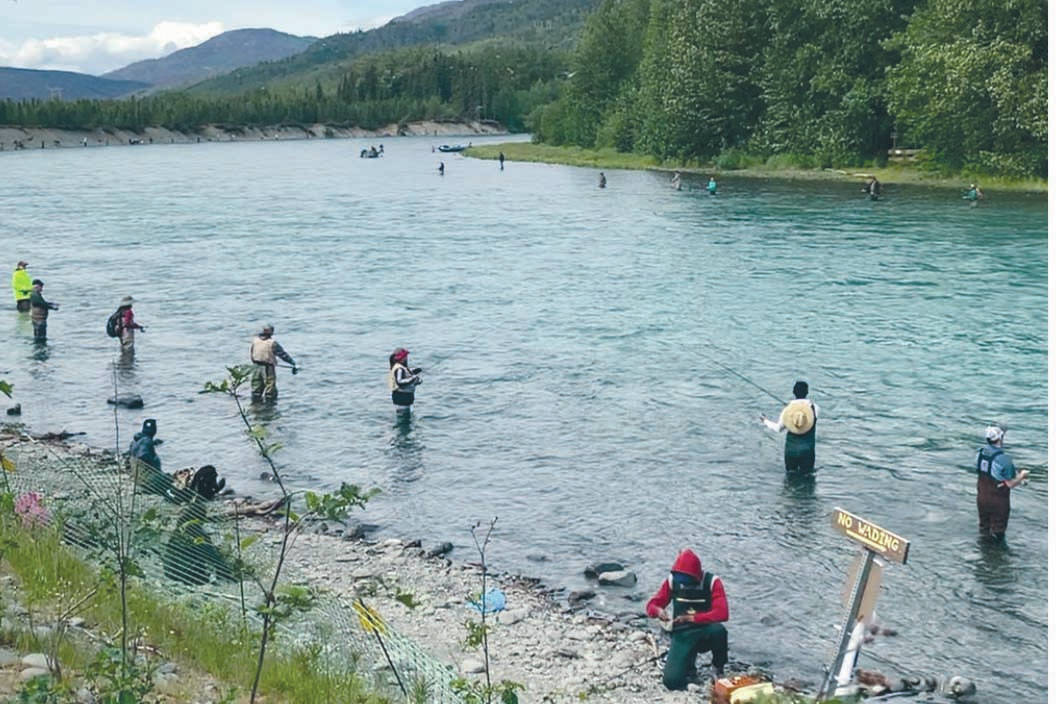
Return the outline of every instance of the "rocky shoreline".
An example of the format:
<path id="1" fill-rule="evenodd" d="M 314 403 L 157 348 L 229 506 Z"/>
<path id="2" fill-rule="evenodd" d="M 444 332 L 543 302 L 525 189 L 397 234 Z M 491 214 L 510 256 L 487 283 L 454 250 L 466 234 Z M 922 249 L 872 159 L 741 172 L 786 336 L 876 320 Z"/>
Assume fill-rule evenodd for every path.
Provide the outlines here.
<path id="1" fill-rule="evenodd" d="M 441 136 L 502 135 L 508 133 L 501 124 L 488 120 L 451 122 L 424 121 L 401 124 L 394 123 L 375 130 L 318 123 L 307 125 L 278 125 L 266 127 L 207 125 L 193 131 L 172 130 L 164 127 L 147 127 L 142 130 L 132 130 L 109 127 L 90 130 L 74 130 L 38 127 L 0 126 L 0 152 L 63 148 L 96 148 L 108 146 L 127 146 L 169 144 L 188 144 L 212 142 L 276 141 L 319 139 L 373 139 L 403 136 Z"/>
<path id="2" fill-rule="evenodd" d="M 508 680 L 525 685 L 519 701 L 527 704 L 545 702 L 678 703 L 704 701 L 708 688 L 694 685 L 686 692 L 666 692 L 661 683 L 661 655 L 667 650 L 657 629 L 645 623 L 644 614 L 626 613 L 619 618 L 589 610 L 590 595 L 551 589 L 536 578 L 488 571 L 488 586 L 503 590 L 507 607 L 487 617 L 492 681 Z M 390 628 L 413 640 L 431 656 L 468 680 L 483 678 L 483 660 L 479 649 L 465 650 L 466 621 L 480 617 L 467 603 L 468 596 L 480 592 L 480 565 L 456 563 L 446 557 L 450 543 L 431 545 L 394 538 L 374 540 L 353 520 L 346 526 L 314 524 L 300 534 L 287 562 L 283 582 L 309 586 L 350 602 L 374 584 L 386 585 L 369 598 L 370 606 L 378 611 Z M 34 442 L 45 443 L 56 457 L 112 456 L 112 451 L 93 448 L 69 439 L 68 432 L 35 436 Z M 277 539 L 281 529 L 278 515 L 244 518 L 243 536 L 253 532 Z M 0 428 L 0 449 L 15 449 L 28 441 L 17 427 Z M 395 598 L 394 590 L 411 595 L 416 607 L 410 608 Z M 227 503 L 252 504 L 251 497 L 227 496 Z"/>

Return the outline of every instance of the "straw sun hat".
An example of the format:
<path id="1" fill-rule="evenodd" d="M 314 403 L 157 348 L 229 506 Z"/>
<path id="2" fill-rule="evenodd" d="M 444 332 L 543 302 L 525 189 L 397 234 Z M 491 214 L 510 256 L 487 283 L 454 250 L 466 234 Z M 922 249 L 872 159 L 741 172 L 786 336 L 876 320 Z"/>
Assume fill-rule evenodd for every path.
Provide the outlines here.
<path id="1" fill-rule="evenodd" d="M 805 434 L 813 428 L 815 421 L 815 414 L 809 401 L 805 399 L 798 399 L 789 403 L 782 411 L 780 418 L 781 424 L 791 433 L 799 435 Z"/>

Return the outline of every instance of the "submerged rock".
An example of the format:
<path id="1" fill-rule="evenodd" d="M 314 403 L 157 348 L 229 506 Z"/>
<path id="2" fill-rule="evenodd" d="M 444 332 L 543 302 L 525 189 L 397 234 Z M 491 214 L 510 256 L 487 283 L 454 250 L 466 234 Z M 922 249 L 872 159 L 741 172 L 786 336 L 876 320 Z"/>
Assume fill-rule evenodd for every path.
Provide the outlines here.
<path id="1" fill-rule="evenodd" d="M 142 397 L 137 394 L 120 394 L 108 399 L 108 404 L 114 405 L 131 409 L 137 409 L 145 407 Z"/>
<path id="2" fill-rule="evenodd" d="M 587 589 L 583 590 L 573 591 L 568 598 L 569 605 L 574 605 L 594 598 L 596 594 L 593 590 Z"/>
<path id="3" fill-rule="evenodd" d="M 637 582 L 637 578 L 634 572 L 629 570 L 620 570 L 618 571 L 607 571 L 599 574 L 598 579 L 600 585 L 607 586 L 623 586 L 627 587 L 634 586 Z"/>
<path id="4" fill-rule="evenodd" d="M 614 572 L 626 569 L 621 563 L 615 562 L 600 562 L 589 566 L 584 569 L 584 575 L 589 579 L 596 579 L 602 574 L 606 572 Z"/>
<path id="5" fill-rule="evenodd" d="M 6 410 L 7 415 L 12 416 L 16 416 L 21 415 L 21 404 L 19 403 L 11 407 Z"/>

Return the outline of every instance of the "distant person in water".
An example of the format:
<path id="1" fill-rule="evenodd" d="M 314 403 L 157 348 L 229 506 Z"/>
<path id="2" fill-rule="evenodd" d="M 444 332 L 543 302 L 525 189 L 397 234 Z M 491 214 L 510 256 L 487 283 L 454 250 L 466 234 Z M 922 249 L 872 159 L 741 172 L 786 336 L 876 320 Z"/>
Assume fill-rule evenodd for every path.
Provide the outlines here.
<path id="1" fill-rule="evenodd" d="M 406 348 L 398 348 L 389 356 L 389 369 L 387 380 L 392 400 L 398 416 L 408 416 L 414 403 L 415 389 L 422 382 L 420 375 L 422 368 L 408 368 L 409 352 Z"/>
<path id="2" fill-rule="evenodd" d="M 682 189 L 681 175 L 680 172 L 676 171 L 671 181 L 671 187 L 680 192 Z"/>
<path id="3" fill-rule="evenodd" d="M 986 444 L 978 450 L 975 463 L 977 472 L 977 503 L 980 533 L 998 542 L 1004 539 L 1010 513 L 1010 491 L 1024 482 L 1029 472 L 1025 470 L 1016 470 L 1011 458 L 1003 449 L 1006 430 L 998 425 L 991 425 L 985 429 Z"/>
<path id="4" fill-rule="evenodd" d="M 282 359 L 292 366 L 292 373 L 296 374 L 298 370 L 294 360 L 273 337 L 274 327 L 269 324 L 264 326 L 259 334 L 251 342 L 251 362 L 255 365 L 251 381 L 252 399 L 272 401 L 277 398 L 276 369 L 277 360 Z"/>
<path id="5" fill-rule="evenodd" d="M 134 313 L 132 307 L 134 300 L 132 296 L 125 296 L 120 302 L 118 310 L 120 314 L 118 321 L 118 328 L 121 345 L 121 351 L 122 355 L 130 356 L 134 354 L 135 337 L 135 330 L 145 330 L 146 328 L 135 321 Z"/>
<path id="6" fill-rule="evenodd" d="M 500 151 L 498 159 L 499 159 L 500 167 L 500 171 L 505 169 L 504 168 L 505 156 L 503 152 Z"/>
<path id="7" fill-rule="evenodd" d="M 715 176 L 711 176 L 706 186 L 706 189 L 710 195 L 717 195 L 717 183 L 714 177 Z"/>
<path id="8" fill-rule="evenodd" d="M 867 193 L 871 201 L 875 201 L 879 200 L 881 187 L 880 182 L 873 176 L 869 176 L 869 179 L 863 187 L 862 192 Z"/>
<path id="9" fill-rule="evenodd" d="M 12 288 L 17 311 L 24 313 L 30 311 L 30 298 L 33 291 L 33 285 L 29 274 L 26 268 L 29 264 L 25 261 L 18 261 L 12 276 Z"/>
<path id="10" fill-rule="evenodd" d="M 603 189 L 606 188 L 607 182 L 606 176 L 605 176 L 604 172 L 600 172 L 599 176 L 598 187 Z"/>
<path id="11" fill-rule="evenodd" d="M 438 169 L 439 175 L 443 176 L 445 172 L 445 167 L 444 162 L 440 162 Z"/>
<path id="12" fill-rule="evenodd" d="M 977 205 L 978 201 L 982 200 L 984 197 L 982 190 L 976 184 L 972 183 L 969 187 L 969 189 L 962 194 L 962 199 L 970 201 L 973 207 Z"/>
<path id="13" fill-rule="evenodd" d="M 786 405 L 776 423 L 763 416 L 760 417 L 766 427 L 775 432 L 787 431 L 785 447 L 785 467 L 787 473 L 813 473 L 815 462 L 815 444 L 817 409 L 813 402 L 807 398 L 809 388 L 807 382 L 801 380 L 794 383 L 793 391 L 794 399 Z"/>
<path id="14" fill-rule="evenodd" d="M 47 334 L 47 321 L 50 311 L 59 309 L 59 304 L 46 301 L 42 294 L 44 283 L 39 279 L 33 279 L 32 284 L 32 292 L 30 296 L 30 311 L 35 341 L 39 343 L 46 342 Z"/>

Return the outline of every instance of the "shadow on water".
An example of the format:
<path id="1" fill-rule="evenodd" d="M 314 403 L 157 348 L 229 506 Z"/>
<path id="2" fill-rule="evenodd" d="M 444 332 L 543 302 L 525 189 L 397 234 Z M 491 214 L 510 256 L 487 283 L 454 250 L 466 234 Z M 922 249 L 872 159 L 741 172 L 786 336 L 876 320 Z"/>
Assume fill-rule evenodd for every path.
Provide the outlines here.
<path id="1" fill-rule="evenodd" d="M 261 424 L 267 424 L 277 420 L 283 416 L 278 408 L 277 399 L 267 400 L 257 399 L 253 399 L 247 407 L 247 413 L 252 419 Z"/>
<path id="2" fill-rule="evenodd" d="M 420 434 L 417 430 L 413 415 L 409 414 L 397 414 L 392 427 L 392 432 L 390 440 L 390 453 L 395 461 L 390 479 L 393 484 L 405 484 L 417 481 L 424 475 L 424 464 L 422 458 L 424 446 L 420 440 Z"/>
<path id="3" fill-rule="evenodd" d="M 978 535 L 979 558 L 975 560 L 973 566 L 976 578 L 981 584 L 989 589 L 995 590 L 1007 587 L 1017 581 L 1013 561 L 1015 554 L 1004 539 L 997 541 L 988 536 Z"/>

